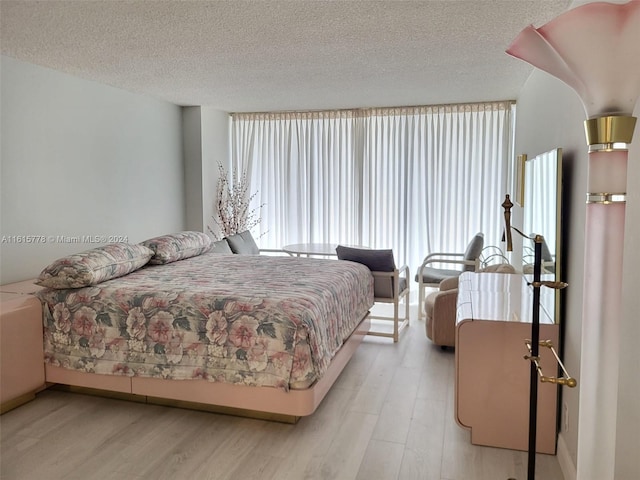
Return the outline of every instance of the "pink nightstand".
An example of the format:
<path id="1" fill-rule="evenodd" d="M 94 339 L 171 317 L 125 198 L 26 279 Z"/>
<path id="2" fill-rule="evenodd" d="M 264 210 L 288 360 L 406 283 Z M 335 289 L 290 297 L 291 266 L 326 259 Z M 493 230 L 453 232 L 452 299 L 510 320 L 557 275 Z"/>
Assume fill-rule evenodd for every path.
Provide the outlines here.
<path id="1" fill-rule="evenodd" d="M 42 309 L 40 301 L 31 294 L 42 288 L 34 285 L 32 281 L 13 283 L 0 286 L 0 413 L 4 413 L 35 398 L 35 393 L 44 388 L 45 384 L 43 348 L 43 336 Z"/>

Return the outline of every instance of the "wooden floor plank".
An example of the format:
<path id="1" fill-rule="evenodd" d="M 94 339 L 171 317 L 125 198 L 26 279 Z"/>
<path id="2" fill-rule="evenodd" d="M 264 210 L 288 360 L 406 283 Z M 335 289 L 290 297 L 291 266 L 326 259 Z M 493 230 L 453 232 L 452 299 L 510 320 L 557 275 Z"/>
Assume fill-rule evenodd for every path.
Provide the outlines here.
<path id="1" fill-rule="evenodd" d="M 404 447 L 402 444 L 373 439 L 369 443 L 356 478 L 356 480 L 397 480 L 404 451 Z"/>
<path id="2" fill-rule="evenodd" d="M 377 416 L 372 414 L 357 412 L 353 412 L 343 417 L 343 422 L 336 433 L 329 449 L 325 455 L 318 457 L 310 463 L 305 472 L 305 478 L 340 479 L 352 479 L 357 476 L 361 463 L 370 441 L 377 421 Z"/>

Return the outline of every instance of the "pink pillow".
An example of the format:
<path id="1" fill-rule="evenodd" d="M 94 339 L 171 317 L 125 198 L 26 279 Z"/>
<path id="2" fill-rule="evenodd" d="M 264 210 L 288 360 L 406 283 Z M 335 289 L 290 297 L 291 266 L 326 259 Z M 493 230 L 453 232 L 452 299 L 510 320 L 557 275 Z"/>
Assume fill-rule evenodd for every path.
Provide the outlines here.
<path id="1" fill-rule="evenodd" d="M 207 234 L 196 231 L 185 231 L 177 233 L 164 235 L 146 240 L 139 244 L 151 249 L 154 254 L 149 263 L 152 264 L 165 264 L 199 255 L 207 252 L 211 249 L 212 243 L 211 239 Z"/>

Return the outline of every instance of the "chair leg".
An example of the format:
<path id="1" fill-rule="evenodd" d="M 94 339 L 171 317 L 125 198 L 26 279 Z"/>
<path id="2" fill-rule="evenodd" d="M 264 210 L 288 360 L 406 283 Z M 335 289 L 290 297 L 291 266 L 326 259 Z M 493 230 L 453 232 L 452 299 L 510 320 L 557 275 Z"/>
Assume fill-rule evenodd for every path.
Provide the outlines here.
<path id="1" fill-rule="evenodd" d="M 424 293 L 424 286 L 422 281 L 420 279 L 419 284 L 419 292 L 418 313 L 418 318 L 419 320 L 423 318 L 423 313 Z"/>
<path id="2" fill-rule="evenodd" d="M 405 295 L 404 299 L 405 305 L 405 315 L 407 326 L 409 326 L 410 322 L 410 300 L 409 302 L 410 296 L 410 292 L 409 292 Z"/>
<path id="3" fill-rule="evenodd" d="M 394 324 L 393 339 L 394 343 L 397 343 L 399 338 L 399 301 L 397 298 L 394 302 Z"/>

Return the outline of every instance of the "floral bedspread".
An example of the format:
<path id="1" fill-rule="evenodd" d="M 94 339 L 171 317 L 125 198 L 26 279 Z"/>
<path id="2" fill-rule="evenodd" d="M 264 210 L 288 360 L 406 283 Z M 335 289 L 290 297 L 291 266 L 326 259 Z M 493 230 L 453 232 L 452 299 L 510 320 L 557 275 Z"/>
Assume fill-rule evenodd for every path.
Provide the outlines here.
<path id="1" fill-rule="evenodd" d="M 49 364 L 92 373 L 176 379 L 203 379 L 256 386 L 272 386 L 286 389 L 297 386 L 308 386 L 325 372 L 333 356 L 373 304 L 373 281 L 369 270 L 361 265 L 343 261 L 267 256 L 222 255 L 210 253 L 164 265 L 150 265 L 125 276 L 90 287 L 62 290 L 43 289 L 38 295 L 43 304 L 45 360 Z"/>

